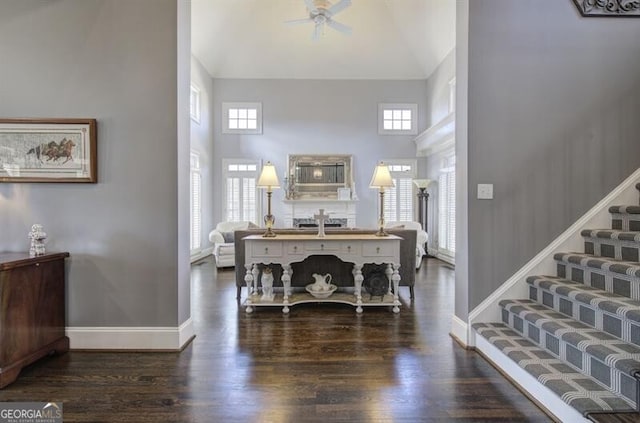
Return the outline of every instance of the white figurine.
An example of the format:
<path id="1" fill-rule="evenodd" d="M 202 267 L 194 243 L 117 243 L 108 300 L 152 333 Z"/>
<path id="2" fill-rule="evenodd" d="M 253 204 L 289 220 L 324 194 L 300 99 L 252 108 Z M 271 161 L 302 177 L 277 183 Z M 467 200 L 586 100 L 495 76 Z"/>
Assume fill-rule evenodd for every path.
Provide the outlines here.
<path id="1" fill-rule="evenodd" d="M 43 231 L 43 226 L 39 224 L 32 225 L 31 230 L 28 235 L 31 240 L 29 254 L 32 257 L 43 255 L 45 254 L 45 250 L 44 241 L 48 235 Z"/>

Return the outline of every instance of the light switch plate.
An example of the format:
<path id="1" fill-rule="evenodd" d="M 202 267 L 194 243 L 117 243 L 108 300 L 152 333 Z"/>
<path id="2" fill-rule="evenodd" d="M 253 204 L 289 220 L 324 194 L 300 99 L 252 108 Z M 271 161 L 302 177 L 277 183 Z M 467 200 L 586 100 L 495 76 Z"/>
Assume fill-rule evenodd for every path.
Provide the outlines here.
<path id="1" fill-rule="evenodd" d="M 477 189 L 477 198 L 480 199 L 493 199 L 493 184 L 478 184 Z"/>

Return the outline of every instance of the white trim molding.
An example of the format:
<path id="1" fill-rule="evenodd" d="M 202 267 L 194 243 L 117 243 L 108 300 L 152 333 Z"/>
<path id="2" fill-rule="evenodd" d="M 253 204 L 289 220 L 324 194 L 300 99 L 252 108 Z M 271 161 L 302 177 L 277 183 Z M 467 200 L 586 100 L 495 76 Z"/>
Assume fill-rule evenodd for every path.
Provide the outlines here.
<path id="1" fill-rule="evenodd" d="M 482 355 L 496 367 L 500 370 L 503 375 L 518 387 L 522 392 L 526 392 L 528 397 L 532 397 L 538 406 L 544 409 L 554 417 L 555 421 L 563 422 L 582 423 L 591 422 L 585 418 L 575 409 L 564 402 L 558 395 L 542 384 L 533 376 L 523 369 L 514 361 L 484 338 L 479 336 L 477 350 L 481 351 Z"/>
<path id="2" fill-rule="evenodd" d="M 184 348 L 195 335 L 192 318 L 190 318 L 178 327 L 66 327 L 66 334 L 70 340 L 70 346 L 71 350 L 86 349 L 113 350 L 163 350 L 178 351 Z"/>
<path id="3" fill-rule="evenodd" d="M 423 157 L 438 153 L 454 146 L 455 144 L 455 112 L 451 112 L 441 120 L 420 134 L 414 139 L 414 143 L 416 144 L 417 156 Z"/>
<path id="4" fill-rule="evenodd" d="M 612 191 L 526 264 L 480 304 L 469 313 L 469 336 L 470 345 L 475 345 L 471 324 L 478 322 L 489 322 L 500 321 L 500 308 L 498 304 L 500 300 L 507 299 L 528 298 L 528 291 L 526 281 L 526 276 L 542 274 L 554 274 L 556 270 L 556 263 L 553 257 L 554 253 L 565 251 L 581 251 L 584 246 L 584 240 L 580 234 L 581 230 L 588 228 L 601 228 L 611 226 L 611 216 L 608 210 L 610 206 L 617 204 L 638 204 L 638 191 L 634 186 L 640 179 L 640 167 L 616 188 Z"/>
<path id="5" fill-rule="evenodd" d="M 468 331 L 468 324 L 464 321 L 455 315 L 452 316 L 451 334 L 454 338 L 458 340 L 464 347 L 468 346 L 468 339 L 467 335 Z"/>
<path id="6" fill-rule="evenodd" d="M 213 246 L 202 250 L 190 256 L 190 263 L 193 264 L 193 263 L 202 259 L 212 254 L 213 254 L 214 248 Z"/>

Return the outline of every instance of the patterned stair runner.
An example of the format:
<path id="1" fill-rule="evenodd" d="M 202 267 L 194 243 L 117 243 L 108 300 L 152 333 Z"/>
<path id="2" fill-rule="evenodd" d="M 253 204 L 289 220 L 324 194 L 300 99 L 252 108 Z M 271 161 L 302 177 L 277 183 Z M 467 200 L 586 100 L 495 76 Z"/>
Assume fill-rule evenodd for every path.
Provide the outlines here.
<path id="1" fill-rule="evenodd" d="M 474 331 L 493 345 L 577 411 L 597 422 L 596 416 L 614 416 L 618 412 L 630 421 L 640 421 L 640 287 L 640 206 L 636 205 L 610 206 L 611 229 L 586 229 L 580 232 L 584 242 L 584 252 L 555 253 L 557 275 L 534 275 L 527 278 L 529 299 L 507 299 L 500 301 L 502 322 L 472 324 Z M 640 190 L 640 182 L 635 187 Z"/>

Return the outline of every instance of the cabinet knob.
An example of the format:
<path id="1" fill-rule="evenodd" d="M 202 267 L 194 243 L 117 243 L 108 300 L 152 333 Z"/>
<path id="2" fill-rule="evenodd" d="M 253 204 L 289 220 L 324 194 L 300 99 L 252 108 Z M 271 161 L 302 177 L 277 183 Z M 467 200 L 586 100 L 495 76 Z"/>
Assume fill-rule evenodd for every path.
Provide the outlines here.
<path id="1" fill-rule="evenodd" d="M 298 247 L 296 246 L 294 246 L 294 251 L 297 251 Z"/>
<path id="2" fill-rule="evenodd" d="M 35 263 L 35 266 L 38 267 L 40 266 L 40 263 Z"/>
<path id="3" fill-rule="evenodd" d="M 380 253 L 380 247 L 376 247 L 376 253 Z"/>
<path id="4" fill-rule="evenodd" d="M 324 250 L 324 244 L 321 244 L 321 250 Z"/>
<path id="5" fill-rule="evenodd" d="M 265 249 L 265 253 L 268 253 L 268 247 L 265 247 L 264 251 Z"/>
<path id="6" fill-rule="evenodd" d="M 351 246 L 349 245 L 348 244 L 347 249 L 350 253 L 351 249 Z"/>

